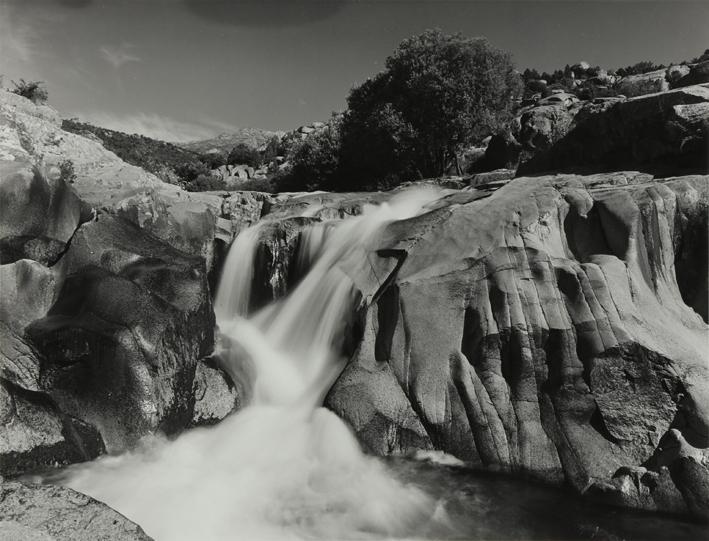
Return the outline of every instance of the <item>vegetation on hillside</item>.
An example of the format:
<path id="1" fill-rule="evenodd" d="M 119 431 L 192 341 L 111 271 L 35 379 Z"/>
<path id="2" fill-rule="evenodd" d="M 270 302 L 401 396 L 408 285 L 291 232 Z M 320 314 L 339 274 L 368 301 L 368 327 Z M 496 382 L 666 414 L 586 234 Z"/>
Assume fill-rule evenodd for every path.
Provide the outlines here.
<path id="1" fill-rule="evenodd" d="M 428 30 L 420 35 L 404 40 L 386 61 L 385 70 L 350 91 L 344 115 L 332 118 L 327 127 L 294 147 L 292 154 L 293 169 L 278 184 L 293 189 L 319 188 L 341 191 L 390 187 L 409 180 L 442 175 L 456 164 L 458 154 L 465 147 L 498 130 L 510 120 L 522 87 L 521 78 L 515 71 L 509 54 L 494 48 L 484 39 L 466 38 L 459 34 L 447 35 L 438 30 Z"/>
<path id="2" fill-rule="evenodd" d="M 182 185 L 187 189 L 198 191 L 206 189 L 223 189 L 224 185 L 211 178 L 211 170 L 215 165 L 209 156 L 204 156 L 184 149 L 172 144 L 136 134 L 128 134 L 100 127 L 74 119 L 63 120 L 62 129 L 84 136 L 97 137 L 106 148 L 128 163 L 138 166 L 156 175 L 164 181 Z"/>
<path id="3" fill-rule="evenodd" d="M 320 122 L 286 133 L 249 129 L 179 146 L 136 134 L 127 134 L 72 119 L 63 121 L 63 129 L 100 140 L 105 147 L 127 162 L 154 173 L 164 181 L 178 184 L 189 190 L 219 190 L 227 188 L 225 178 L 235 178 L 239 189 L 267 191 L 329 190 L 340 191 L 386 189 L 408 181 L 462 172 L 461 159 L 488 136 L 504 132 L 519 108 L 537 103 L 539 99 L 559 92 L 572 94 L 581 99 L 616 96 L 619 78 L 665 69 L 664 65 L 644 61 L 613 71 L 582 62 L 548 73 L 526 68 L 521 74 L 515 70 L 509 54 L 493 47 L 484 39 L 445 34 L 439 30 L 427 30 L 421 34 L 404 40 L 386 60 L 385 69 L 350 91 L 345 112 L 333 114 L 327 123 Z M 42 104 L 48 99 L 44 82 L 19 80 L 10 91 Z M 709 60 L 709 48 L 700 56 L 682 64 L 693 64 Z M 66 165 L 65 177 L 74 179 L 73 169 Z M 556 100 L 574 100 L 573 95 Z"/>
<path id="4" fill-rule="evenodd" d="M 38 105 L 46 104 L 48 97 L 48 93 L 44 81 L 27 81 L 21 78 L 18 82 L 12 81 L 14 88 L 10 90 L 11 92 L 29 99 L 34 103 Z"/>

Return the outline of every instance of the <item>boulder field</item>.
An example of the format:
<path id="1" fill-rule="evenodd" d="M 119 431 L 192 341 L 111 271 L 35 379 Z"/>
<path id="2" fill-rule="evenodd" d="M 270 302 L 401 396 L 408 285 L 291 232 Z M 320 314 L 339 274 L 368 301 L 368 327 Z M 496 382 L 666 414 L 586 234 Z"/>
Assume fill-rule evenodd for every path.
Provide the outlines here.
<path id="1" fill-rule="evenodd" d="M 525 140 L 539 152 L 537 176 L 476 178 L 475 186 L 442 190 L 442 198 L 423 215 L 387 226 L 374 237 L 360 260 L 341 264 L 363 295 L 343 343 L 351 360 L 326 396 L 326 405 L 347 421 L 367 451 L 384 456 L 438 448 L 474 467 L 568 486 L 590 497 L 626 506 L 705 518 L 709 513 L 709 329 L 707 325 L 707 219 L 709 175 L 659 176 L 631 170 L 590 174 L 539 174 L 548 166 L 563 165 L 559 148 L 579 149 L 593 135 L 607 139 L 603 157 L 655 149 L 666 163 L 673 155 L 684 165 L 696 163 L 709 112 L 705 86 L 696 86 L 596 107 L 582 133 L 583 105 L 571 120 L 554 104 L 547 112 L 564 125 L 557 131 L 532 114 L 525 118 Z M 6 92 L 0 94 L 0 475 L 11 476 L 129 449 L 140 437 L 158 430 L 172 435 L 188 427 L 216 423 L 248 400 L 248 390 L 220 369 L 215 350 L 214 290 L 229 246 L 239 231 L 261 221 L 252 300 L 254 309 L 287 293 L 302 275 L 306 237 L 323 222 L 360 214 L 367 205 L 384 202 L 394 193 L 346 194 L 265 194 L 254 192 L 188 193 L 124 162 L 93 140 L 62 131 L 57 113 Z M 1 483 L 0 510 L 33 497 L 69 514 L 100 505 L 69 490 Z M 0 525 L 42 539 L 51 524 L 28 508 Z M 95 512 L 107 520 L 105 538 L 146 539 L 141 530 L 102 507 Z M 625 132 L 608 131 L 610 119 L 632 114 L 637 123 L 623 123 Z M 73 162 L 77 178 L 63 179 L 58 166 L 67 159 Z M 48 534 L 61 538 L 61 523 Z"/>

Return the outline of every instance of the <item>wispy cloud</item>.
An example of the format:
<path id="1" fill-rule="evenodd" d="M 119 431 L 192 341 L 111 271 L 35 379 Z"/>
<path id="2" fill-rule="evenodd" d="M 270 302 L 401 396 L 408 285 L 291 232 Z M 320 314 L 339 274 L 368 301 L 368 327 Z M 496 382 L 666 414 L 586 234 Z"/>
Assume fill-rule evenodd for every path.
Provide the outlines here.
<path id="1" fill-rule="evenodd" d="M 104 59 L 115 69 L 118 69 L 131 62 L 142 62 L 141 58 L 132 52 L 136 47 L 133 45 L 125 42 L 117 46 L 111 45 L 104 45 L 100 47 L 99 52 Z"/>
<path id="2" fill-rule="evenodd" d="M 82 120 L 99 126 L 131 134 L 135 133 L 165 141 L 177 143 L 209 138 L 223 132 L 235 131 L 236 127 L 226 123 L 205 119 L 198 122 L 183 122 L 170 117 L 156 114 L 139 112 L 134 114 L 123 115 L 101 112 L 91 112 L 76 115 Z"/>
<path id="3" fill-rule="evenodd" d="M 35 33 L 32 28 L 13 13 L 11 5 L 0 2 L 0 58 L 19 63 L 27 63 L 31 61 L 36 47 Z"/>

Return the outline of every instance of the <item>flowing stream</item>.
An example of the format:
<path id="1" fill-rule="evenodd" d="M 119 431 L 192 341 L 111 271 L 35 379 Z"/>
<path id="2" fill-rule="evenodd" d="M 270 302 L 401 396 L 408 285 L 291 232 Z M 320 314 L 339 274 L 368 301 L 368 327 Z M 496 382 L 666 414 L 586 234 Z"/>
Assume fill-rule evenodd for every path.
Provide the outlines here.
<path id="1" fill-rule="evenodd" d="M 244 365 L 251 367 L 251 404 L 214 427 L 190 430 L 172 442 L 156 436 L 144 439 L 134 451 L 66 469 L 60 482 L 97 498 L 141 525 L 157 541 L 203 540 L 376 539 L 546 539 L 597 538 L 609 526 L 602 525 L 607 512 L 590 515 L 586 506 L 574 512 L 589 522 L 568 522 L 573 513 L 560 516 L 558 511 L 572 500 L 558 492 L 508 481 L 476 476 L 441 465 L 400 460 L 382 460 L 364 455 L 347 425 L 319 404 L 344 364 L 339 352 L 344 328 L 360 294 L 346 273 L 348 261 L 363 257 L 368 241 L 387 223 L 420 214 L 439 195 L 431 191 L 407 191 L 359 216 L 333 224 L 318 225 L 304 234 L 296 264 L 306 274 L 289 295 L 254 314 L 249 314 L 249 295 L 254 273 L 259 225 L 243 231 L 232 245 L 214 303 L 220 332 L 220 353 L 233 377 L 244 378 Z M 667 531 L 681 539 L 686 524 Z M 634 522 L 620 533 L 639 530 Z M 648 538 L 659 529 L 647 528 Z"/>

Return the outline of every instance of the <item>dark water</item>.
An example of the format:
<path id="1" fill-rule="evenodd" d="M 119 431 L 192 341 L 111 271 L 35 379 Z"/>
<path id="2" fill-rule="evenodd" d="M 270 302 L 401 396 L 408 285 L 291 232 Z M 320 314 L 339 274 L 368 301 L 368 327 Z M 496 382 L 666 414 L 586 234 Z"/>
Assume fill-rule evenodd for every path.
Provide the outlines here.
<path id="1" fill-rule="evenodd" d="M 571 493 L 562 490 L 520 481 L 502 476 L 469 471 L 462 468 L 442 466 L 430 463 L 395 459 L 388 461 L 388 465 L 401 480 L 422 489 L 438 502 L 437 516 L 449 526 L 443 529 L 438 525 L 417 532 L 417 536 L 428 539 L 450 539 L 491 541 L 496 540 L 567 540 L 652 541 L 709 540 L 709 526 L 665 516 L 590 503 Z"/>

